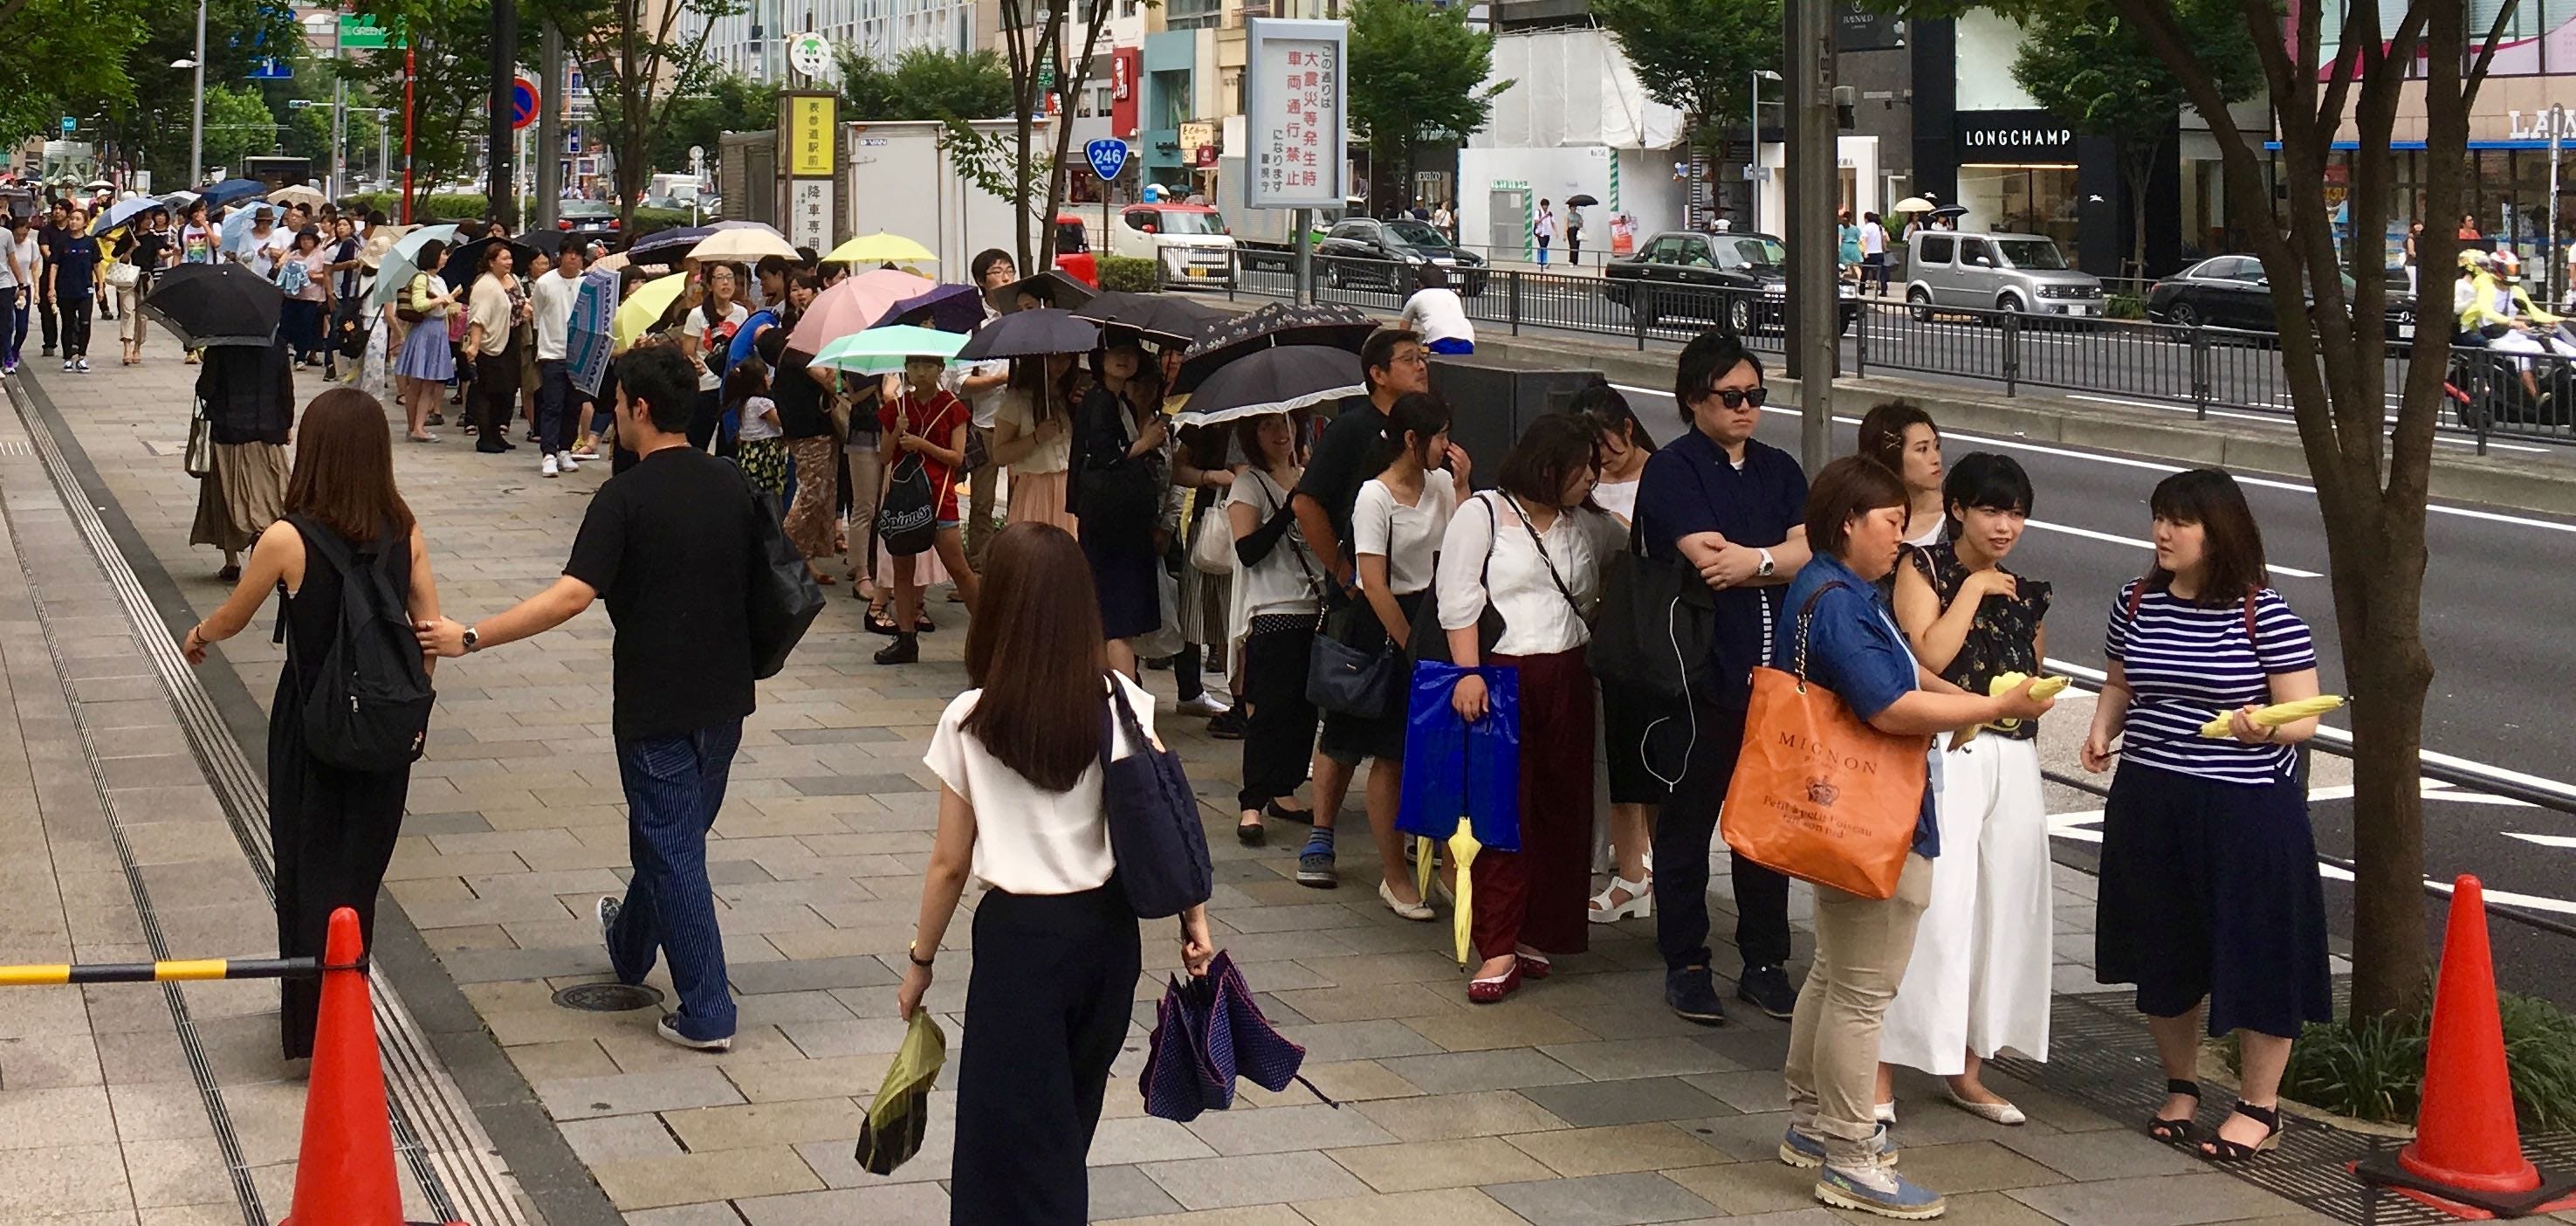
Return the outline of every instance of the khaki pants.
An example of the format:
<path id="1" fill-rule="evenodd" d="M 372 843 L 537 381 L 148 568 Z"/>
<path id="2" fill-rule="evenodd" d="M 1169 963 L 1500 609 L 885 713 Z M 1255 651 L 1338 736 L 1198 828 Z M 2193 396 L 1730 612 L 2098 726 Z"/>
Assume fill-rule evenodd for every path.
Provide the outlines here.
<path id="1" fill-rule="evenodd" d="M 1832 1166 L 1867 1169 L 1873 1155 L 1875 1084 L 1882 1017 L 1904 977 L 1918 920 L 1929 902 L 1935 864 L 1921 855 L 1908 855 L 1894 898 L 1873 901 L 1824 886 L 1815 890 L 1816 955 L 1797 999 L 1785 1071 L 1791 1127 L 1823 1141 Z"/>
<path id="2" fill-rule="evenodd" d="M 968 512 L 964 530 L 964 546 L 969 564 L 979 572 L 983 569 L 985 552 L 989 541 L 996 531 L 993 513 L 996 491 L 1002 482 L 1001 466 L 987 462 L 985 468 L 974 473 L 970 479 Z M 988 427 L 969 427 L 983 442 L 986 455 L 990 454 L 994 430 Z"/>

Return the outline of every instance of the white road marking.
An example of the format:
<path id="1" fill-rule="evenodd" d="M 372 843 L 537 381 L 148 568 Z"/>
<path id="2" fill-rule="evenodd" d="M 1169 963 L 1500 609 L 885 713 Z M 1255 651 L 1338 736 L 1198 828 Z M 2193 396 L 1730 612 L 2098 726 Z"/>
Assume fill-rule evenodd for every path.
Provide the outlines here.
<path id="1" fill-rule="evenodd" d="M 2166 473 L 2186 471 L 2180 465 L 2084 451 L 2031 442 L 2023 439 L 1955 433 L 1946 437 L 1990 446 L 2081 461 Z M 2480 509 L 2436 504 L 2427 508 L 2434 513 L 2559 532 L 2576 534 L 2576 523 L 2551 521 Z M 2315 496 L 2315 487 L 2303 483 L 2238 474 L 2239 484 Z M 1613 384 L 1625 393 L 1653 396 L 1669 402 L 1671 391 L 1631 385 Z M 1766 406 L 1765 411 L 1795 417 L 1800 411 L 1786 406 Z M 1837 415 L 1836 422 L 1857 425 L 1858 418 Z"/>
<path id="2" fill-rule="evenodd" d="M 2505 836 L 2545 847 L 2560 849 L 2576 849 L 2576 836 L 2549 835 L 2504 831 Z"/>
<path id="3" fill-rule="evenodd" d="M 2039 520 L 2026 520 L 2027 527 L 2137 548 L 2152 550 L 2154 546 L 2149 541 Z M 2274 562 L 2269 564 L 2270 571 L 2276 575 L 2311 579 L 2323 577 L 2322 573 Z"/>

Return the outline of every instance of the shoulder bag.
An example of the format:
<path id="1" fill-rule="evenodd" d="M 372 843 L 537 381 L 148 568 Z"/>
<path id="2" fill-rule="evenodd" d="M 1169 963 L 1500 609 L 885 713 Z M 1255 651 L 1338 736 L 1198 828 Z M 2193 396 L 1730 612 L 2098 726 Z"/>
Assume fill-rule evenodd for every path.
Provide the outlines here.
<path id="1" fill-rule="evenodd" d="M 749 499 L 753 535 L 746 611 L 755 680 L 776 676 L 826 603 L 800 550 L 786 535 L 776 497 L 751 486 L 745 477 L 745 490 Z"/>
<path id="2" fill-rule="evenodd" d="M 945 489 L 935 489 L 927 475 L 927 460 L 918 453 L 909 453 L 897 458 L 875 525 L 880 542 L 891 556 L 915 556 L 930 550 L 935 542 L 937 509 L 945 499 Z M 897 406 L 897 413 L 908 416 L 912 406 L 909 399 Z"/>
<path id="3" fill-rule="evenodd" d="M 1929 737 L 1883 733 L 1856 716 L 1836 694 L 1806 679 L 1808 625 L 1824 592 L 1849 585 L 1832 581 L 1809 596 L 1797 614 L 1793 671 L 1755 667 L 1742 745 L 1720 820 L 1725 842 L 1736 854 L 1787 875 L 1872 900 L 1892 898 L 1912 843 L 1927 782 Z"/>
<path id="4" fill-rule="evenodd" d="M 1112 398 L 1119 426 L 1120 456 L 1105 466 L 1084 465 L 1078 477 L 1076 516 L 1086 529 L 1108 533 L 1107 540 L 1137 539 L 1152 530 L 1160 513 L 1162 488 L 1167 484 L 1152 453 L 1132 457 L 1123 453 L 1135 441 L 1124 401 Z"/>
<path id="5" fill-rule="evenodd" d="M 214 472 L 212 453 L 211 425 L 203 399 L 198 399 L 191 419 L 183 457 L 183 468 L 188 476 L 201 479 L 212 476 Z"/>
<path id="6" fill-rule="evenodd" d="M 1605 569 L 1603 597 L 1598 609 L 1588 656 L 1590 668 L 1617 701 L 1639 701 L 1667 710 L 1686 703 L 1707 672 L 1714 640 L 1714 595 L 1696 569 L 1683 560 L 1648 557 L 1644 552 L 1641 531 L 1632 519 L 1629 548 L 1613 557 Z"/>
<path id="7" fill-rule="evenodd" d="M 398 319 L 407 323 L 418 323 L 429 318 L 422 304 L 427 288 L 427 274 L 415 275 L 411 283 L 402 291 L 397 300 L 396 313 Z"/>
<path id="8" fill-rule="evenodd" d="M 1190 552 L 1190 565 L 1203 574 L 1215 576 L 1230 575 L 1235 568 L 1234 540 L 1225 501 L 1219 500 L 1195 515 Z"/>
<path id="9" fill-rule="evenodd" d="M 1100 750 L 1105 818 L 1116 878 L 1137 917 L 1150 919 L 1177 915 L 1210 899 L 1213 887 L 1212 867 L 1197 803 L 1177 753 L 1149 738 L 1137 720 L 1120 682 L 1111 678 L 1109 696 L 1102 708 Z M 1112 722 L 1128 741 L 1130 753 L 1113 759 Z"/>

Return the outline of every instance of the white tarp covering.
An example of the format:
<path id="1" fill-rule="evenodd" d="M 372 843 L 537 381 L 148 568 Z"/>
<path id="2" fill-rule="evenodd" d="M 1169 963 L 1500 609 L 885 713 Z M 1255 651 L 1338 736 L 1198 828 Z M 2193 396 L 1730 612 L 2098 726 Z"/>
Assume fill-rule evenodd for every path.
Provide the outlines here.
<path id="1" fill-rule="evenodd" d="M 1486 127 L 1468 139 L 1468 148 L 1536 148 L 1582 146 L 1656 150 L 1676 147 L 1683 140 L 1683 115 L 1679 110 L 1654 101 L 1640 84 L 1636 71 L 1607 33 L 1593 28 L 1504 34 L 1496 38 L 1487 85 L 1507 79 L 1515 84 L 1497 98 Z"/>

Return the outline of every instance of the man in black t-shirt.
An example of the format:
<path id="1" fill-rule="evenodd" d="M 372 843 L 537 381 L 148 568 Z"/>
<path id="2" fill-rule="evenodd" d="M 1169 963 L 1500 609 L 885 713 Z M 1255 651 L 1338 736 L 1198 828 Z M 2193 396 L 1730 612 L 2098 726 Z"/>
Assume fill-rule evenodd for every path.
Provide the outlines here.
<path id="1" fill-rule="evenodd" d="M 697 367 L 672 344 L 654 342 L 629 350 L 617 360 L 616 429 L 640 458 L 595 494 L 562 576 L 544 591 L 470 628 L 443 618 L 419 625 L 423 649 L 451 657 L 536 635 L 560 625 L 604 595 L 613 625 L 613 729 L 629 814 L 634 873 L 625 899 L 602 898 L 598 910 L 612 968 L 623 983 L 641 983 L 660 952 L 668 957 L 681 1006 L 656 1027 L 665 1040 L 698 1050 L 728 1051 L 737 1025 L 705 861 L 705 840 L 721 806 L 745 717 L 753 711 L 755 683 L 747 605 L 758 540 L 749 488 L 734 465 L 687 445 L 686 430 L 697 400 Z"/>
<path id="2" fill-rule="evenodd" d="M 1326 565 L 1344 593 L 1354 593 L 1356 557 L 1350 548 L 1353 512 L 1359 488 L 1382 471 L 1388 455 L 1383 439 L 1387 412 L 1402 395 L 1430 390 L 1427 354 L 1416 332 L 1385 327 L 1367 337 L 1361 356 L 1368 396 L 1345 399 L 1313 451 L 1291 503 L 1299 529 L 1313 555 Z M 1362 754 L 1347 749 L 1357 738 L 1335 736 L 1351 717 L 1327 713 L 1321 747 L 1312 760 L 1314 796 L 1310 815 L 1271 802 L 1270 816 L 1313 821 L 1313 830 L 1299 857 L 1298 882 L 1318 888 L 1338 887 L 1334 837 L 1337 813 Z"/>
<path id="3" fill-rule="evenodd" d="M 57 199 L 51 206 L 46 221 L 34 231 L 45 268 L 50 269 L 65 238 L 69 237 L 70 204 Z M 60 319 L 52 288 L 50 272 L 40 274 L 36 303 L 42 331 L 42 356 L 53 356 L 60 342 L 59 329 Z"/>

